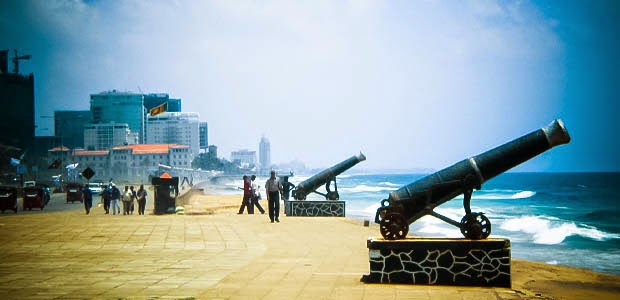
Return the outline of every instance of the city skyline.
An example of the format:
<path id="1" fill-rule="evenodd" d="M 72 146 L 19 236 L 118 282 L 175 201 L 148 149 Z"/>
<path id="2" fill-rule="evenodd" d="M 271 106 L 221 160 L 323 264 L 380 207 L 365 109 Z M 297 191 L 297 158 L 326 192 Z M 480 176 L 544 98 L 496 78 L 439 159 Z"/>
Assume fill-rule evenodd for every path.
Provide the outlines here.
<path id="1" fill-rule="evenodd" d="M 46 135 L 45 128 L 53 128 L 52 120 L 41 118 L 59 110 L 87 110 L 89 95 L 103 90 L 166 91 L 183 98 L 184 111 L 197 111 L 209 124 L 209 144 L 218 145 L 220 153 L 256 148 L 256 138 L 266 134 L 272 142 L 271 156 L 277 164 L 301 159 L 310 168 L 325 167 L 361 151 L 368 157 L 365 169 L 439 169 L 542 127 L 557 118 L 563 119 L 573 140 L 518 167 L 515 171 L 620 171 L 620 141 L 614 137 L 620 126 L 613 119 L 620 109 L 615 84 L 620 76 L 618 3 L 613 1 L 549 3 L 545 1 L 387 2 L 232 2 L 199 2 L 3 1 L 0 8 L 0 49 L 18 49 L 20 54 L 32 54 L 32 59 L 20 65 L 21 74 L 34 73 L 37 135 Z"/>

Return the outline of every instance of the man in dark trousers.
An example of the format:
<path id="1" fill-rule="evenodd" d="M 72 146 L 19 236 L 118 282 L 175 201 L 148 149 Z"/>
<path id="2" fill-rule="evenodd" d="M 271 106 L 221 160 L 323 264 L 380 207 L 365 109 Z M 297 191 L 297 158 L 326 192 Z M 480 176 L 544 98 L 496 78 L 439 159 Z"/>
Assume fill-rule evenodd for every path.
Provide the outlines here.
<path id="1" fill-rule="evenodd" d="M 247 206 L 248 214 L 253 214 L 253 206 L 251 203 L 251 184 L 248 176 L 244 174 L 243 178 L 244 184 L 244 188 L 243 186 L 244 193 L 241 206 L 239 210 L 238 214 L 243 214 L 243 212 L 246 206 Z"/>
<path id="2" fill-rule="evenodd" d="M 265 186 L 268 201 L 268 205 L 269 217 L 272 224 L 274 221 L 279 222 L 280 199 L 280 195 L 283 189 L 282 185 L 276 177 L 276 172 L 272 170 L 270 174 L 270 178 L 266 181 Z"/>
<path id="3" fill-rule="evenodd" d="M 88 186 L 88 184 L 86 184 L 82 190 L 83 194 L 84 206 L 85 206 L 86 214 L 88 215 L 92 206 L 92 194 Z"/>
<path id="4" fill-rule="evenodd" d="M 105 212 L 105 214 L 109 214 L 110 203 L 111 197 L 111 188 L 108 186 L 106 186 L 104 190 L 103 190 L 101 194 L 101 198 L 103 201 L 103 205 Z"/>

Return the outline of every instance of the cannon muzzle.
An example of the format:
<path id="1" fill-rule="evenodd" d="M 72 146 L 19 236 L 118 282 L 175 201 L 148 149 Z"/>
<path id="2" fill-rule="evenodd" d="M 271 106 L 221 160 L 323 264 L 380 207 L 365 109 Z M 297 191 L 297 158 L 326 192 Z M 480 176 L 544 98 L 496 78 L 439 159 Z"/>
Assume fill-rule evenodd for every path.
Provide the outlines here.
<path id="1" fill-rule="evenodd" d="M 330 200 L 339 200 L 339 195 L 337 191 L 336 176 L 337 176 L 354 166 L 360 162 L 366 160 L 365 154 L 361 153 L 359 155 L 355 155 L 331 167 L 326 169 L 304 181 L 298 184 L 292 191 L 292 196 L 297 200 L 305 200 L 307 195 L 313 192 L 321 195 Z M 324 184 L 326 188 L 326 193 L 317 192 L 317 189 Z M 330 190 L 331 181 L 334 181 L 334 191 Z"/>
<path id="2" fill-rule="evenodd" d="M 431 215 L 460 228 L 465 237 L 473 239 L 482 239 L 488 237 L 491 229 L 489 220 L 481 213 L 472 213 L 470 207 L 471 195 L 474 189 L 480 189 L 483 183 L 512 168 L 556 146 L 569 143 L 571 139 L 562 121 L 558 119 L 554 121 L 546 127 L 537 130 L 478 155 L 464 160 L 401 188 L 389 194 L 389 197 L 381 202 L 382 206 L 377 211 L 375 222 L 381 225 L 380 229 L 383 236 L 388 239 L 397 239 L 406 237 L 409 225 L 425 215 Z M 464 201 L 465 217 L 459 222 L 448 218 L 433 211 L 434 208 L 452 199 L 460 194 L 464 194 Z"/>

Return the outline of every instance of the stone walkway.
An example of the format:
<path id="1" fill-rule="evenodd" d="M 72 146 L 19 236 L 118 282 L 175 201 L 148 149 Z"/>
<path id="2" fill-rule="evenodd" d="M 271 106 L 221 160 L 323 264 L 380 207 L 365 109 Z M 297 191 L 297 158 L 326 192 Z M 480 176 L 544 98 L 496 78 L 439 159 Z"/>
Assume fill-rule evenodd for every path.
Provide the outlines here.
<path id="1" fill-rule="evenodd" d="M 113 216 L 103 214 L 103 209 L 95 207 L 91 215 L 85 215 L 81 204 L 66 204 L 62 195 L 54 195 L 52 202 L 45 210 L 0 214 L 0 299 L 317 299 L 509 299 L 536 298 L 535 294 L 508 289 L 431 287 L 419 286 L 364 284 L 360 282 L 360 276 L 368 271 L 367 237 L 379 235 L 377 227 L 363 227 L 361 222 L 342 218 L 300 218 L 281 216 L 281 223 L 270 223 L 266 215 L 237 215 L 233 198 L 201 196 L 203 206 L 194 203 L 187 215 L 148 215 Z"/>

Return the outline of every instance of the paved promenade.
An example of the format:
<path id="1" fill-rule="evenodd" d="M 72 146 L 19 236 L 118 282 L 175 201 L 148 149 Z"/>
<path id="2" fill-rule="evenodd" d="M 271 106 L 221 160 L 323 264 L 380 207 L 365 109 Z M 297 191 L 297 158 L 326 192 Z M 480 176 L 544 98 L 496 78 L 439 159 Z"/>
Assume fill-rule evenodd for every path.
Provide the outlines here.
<path id="1" fill-rule="evenodd" d="M 553 285 L 529 276 L 532 268 L 545 267 L 547 280 L 555 280 L 564 269 L 526 262 L 515 263 L 513 275 L 513 289 L 432 287 L 422 286 L 362 284 L 359 280 L 362 274 L 368 272 L 368 254 L 366 238 L 379 235 L 377 227 L 363 227 L 361 222 L 342 218 L 291 218 L 281 215 L 281 223 L 270 223 L 266 215 L 235 215 L 240 197 L 198 196 L 190 199 L 186 215 L 106 215 L 95 205 L 93 213 L 85 215 L 82 204 L 66 204 L 62 195 L 54 195 L 52 202 L 44 211 L 6 212 L 0 216 L 0 299 L 373 299 L 555 299 Z M 566 285 L 564 290 L 608 289 L 609 294 L 598 294 L 598 299 L 616 295 L 620 289 L 617 276 L 603 276 L 592 272 L 578 270 L 577 278 L 589 277 L 596 285 L 584 282 L 579 286 Z M 149 198 L 150 212 L 154 202 Z"/>

